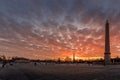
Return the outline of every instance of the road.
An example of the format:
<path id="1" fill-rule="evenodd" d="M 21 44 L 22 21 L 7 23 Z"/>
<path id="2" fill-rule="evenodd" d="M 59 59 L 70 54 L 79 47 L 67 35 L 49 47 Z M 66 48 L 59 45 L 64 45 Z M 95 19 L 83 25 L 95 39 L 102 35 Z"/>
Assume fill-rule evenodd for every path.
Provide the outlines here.
<path id="1" fill-rule="evenodd" d="M 7 65 L 5 68 L 0 68 L 0 80 L 120 80 L 120 65 L 113 65 L 109 66 L 95 65 L 89 66 L 86 64 L 77 64 L 79 65 L 73 64 L 67 64 L 69 65 L 63 64 L 50 64 L 46 65 L 42 64 L 37 64 L 37 66 L 34 66 L 32 63 L 28 64 L 24 64 L 20 63 L 22 64 L 15 64 L 12 66 Z"/>

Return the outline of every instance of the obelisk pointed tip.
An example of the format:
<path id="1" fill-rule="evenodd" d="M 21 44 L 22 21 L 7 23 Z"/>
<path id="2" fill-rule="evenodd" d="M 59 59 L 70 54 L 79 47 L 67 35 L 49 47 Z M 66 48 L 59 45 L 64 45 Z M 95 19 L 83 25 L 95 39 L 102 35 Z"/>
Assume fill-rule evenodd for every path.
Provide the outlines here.
<path id="1" fill-rule="evenodd" d="M 106 23 L 109 23 L 109 20 L 107 18 Z"/>

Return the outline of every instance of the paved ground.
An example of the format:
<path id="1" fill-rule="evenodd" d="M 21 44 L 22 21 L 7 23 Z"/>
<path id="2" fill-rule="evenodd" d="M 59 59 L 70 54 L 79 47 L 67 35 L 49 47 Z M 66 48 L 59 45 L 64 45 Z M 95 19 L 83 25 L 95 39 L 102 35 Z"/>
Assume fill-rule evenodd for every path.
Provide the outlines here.
<path id="1" fill-rule="evenodd" d="M 120 65 L 116 65 L 106 66 L 105 67 L 101 65 L 95 65 L 89 66 L 86 64 L 77 64 L 79 65 L 73 64 L 67 64 L 69 65 L 63 64 L 50 64 L 46 65 L 42 64 L 37 64 L 39 65 L 35 66 L 31 63 L 29 64 L 16 64 L 12 66 L 7 65 L 5 68 L 1 68 L 0 66 L 0 80 L 120 80 Z"/>

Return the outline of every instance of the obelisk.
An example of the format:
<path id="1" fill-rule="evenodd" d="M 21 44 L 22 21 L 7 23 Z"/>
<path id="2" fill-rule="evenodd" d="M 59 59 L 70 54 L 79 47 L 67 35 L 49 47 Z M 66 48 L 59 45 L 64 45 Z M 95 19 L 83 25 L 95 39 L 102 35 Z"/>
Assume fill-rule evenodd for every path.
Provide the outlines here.
<path id="1" fill-rule="evenodd" d="M 110 39 L 109 28 L 109 24 L 108 20 L 106 20 L 105 29 L 105 49 L 104 58 L 105 64 L 111 64 L 111 57 L 110 54 L 111 56 L 110 49 Z"/>
<path id="2" fill-rule="evenodd" d="M 73 51 L 73 62 L 75 62 L 75 53 Z"/>

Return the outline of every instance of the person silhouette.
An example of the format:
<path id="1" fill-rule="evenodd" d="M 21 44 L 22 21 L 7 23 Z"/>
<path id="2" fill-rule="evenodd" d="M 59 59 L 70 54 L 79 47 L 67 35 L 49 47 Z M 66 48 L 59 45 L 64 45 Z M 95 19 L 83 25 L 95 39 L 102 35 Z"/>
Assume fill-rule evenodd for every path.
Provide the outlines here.
<path id="1" fill-rule="evenodd" d="M 37 63 L 35 61 L 34 66 L 37 66 Z"/>
<path id="2" fill-rule="evenodd" d="M 3 69 L 7 63 L 6 57 L 4 56 L 3 55 L 2 67 Z"/>

